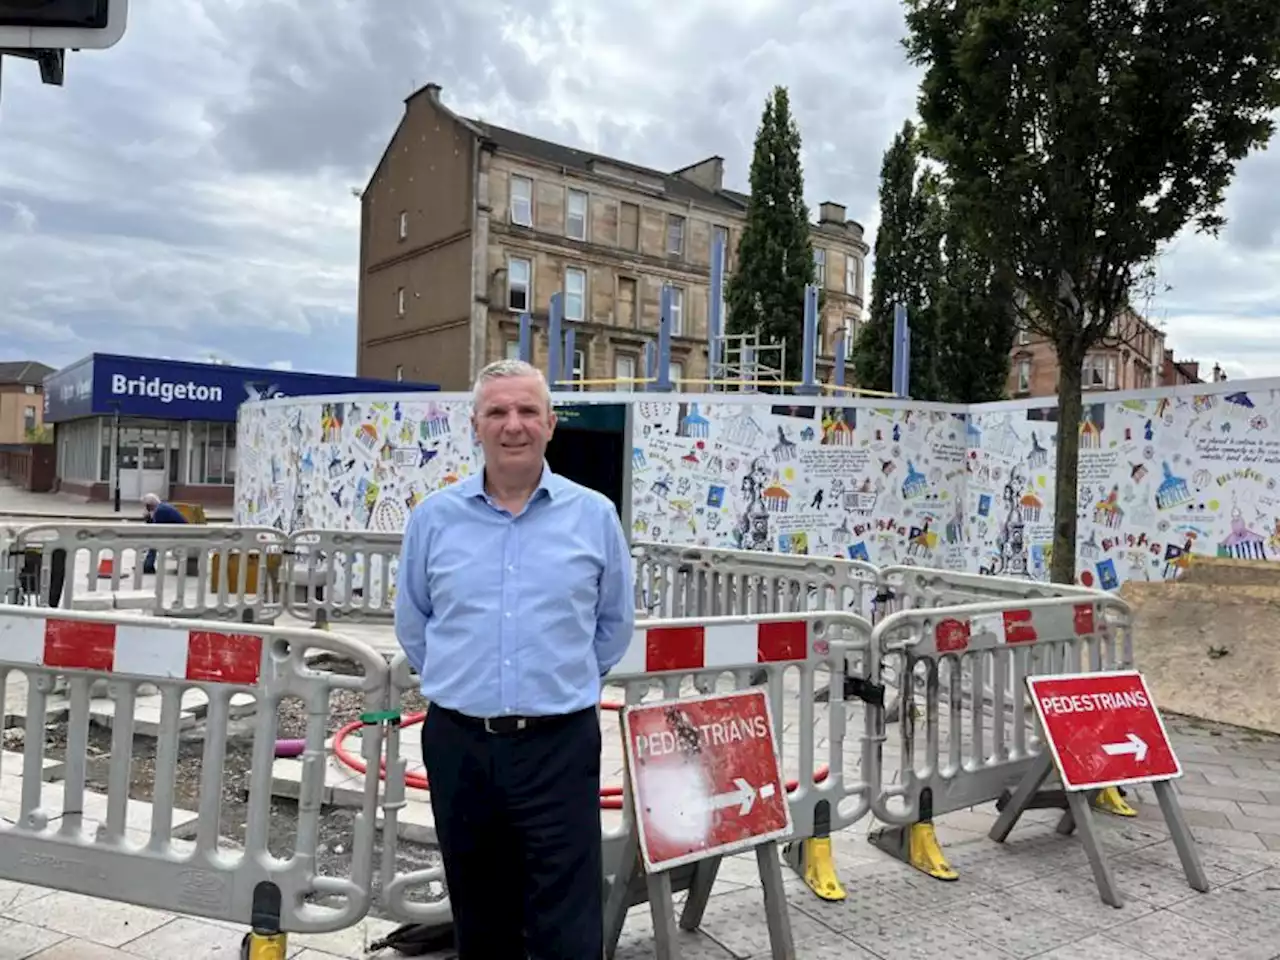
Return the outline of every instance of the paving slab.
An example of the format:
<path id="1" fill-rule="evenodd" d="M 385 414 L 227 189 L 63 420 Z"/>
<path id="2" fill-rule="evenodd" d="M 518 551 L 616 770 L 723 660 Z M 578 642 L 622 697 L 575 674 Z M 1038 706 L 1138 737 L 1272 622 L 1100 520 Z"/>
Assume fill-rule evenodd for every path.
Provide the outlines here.
<path id="1" fill-rule="evenodd" d="M 990 805 L 940 817 L 937 830 L 962 878 L 953 884 L 932 880 L 870 847 L 864 829 L 843 830 L 836 839 L 836 860 L 849 895 L 842 903 L 821 902 L 788 870 L 783 877 L 799 956 L 816 960 L 897 960 L 901 958 L 1043 958 L 1047 960 L 1177 960 L 1223 957 L 1270 960 L 1280 956 L 1280 853 L 1247 843 L 1258 825 L 1280 818 L 1280 802 L 1239 809 L 1243 820 L 1201 842 L 1200 851 L 1213 889 L 1198 894 L 1185 884 L 1171 840 L 1147 787 L 1129 791 L 1141 814 L 1135 821 L 1101 815 L 1096 819 L 1126 905 L 1120 910 L 1101 904 L 1079 840 L 1054 833 L 1054 811 L 1034 811 L 1001 846 L 984 836 L 995 816 Z M 192 960 L 236 958 L 241 930 L 233 924 L 187 918 L 13 884 L 0 885 L 0 958 L 154 960 L 177 954 Z M 726 859 L 700 931 L 680 934 L 683 956 L 692 960 L 761 960 L 769 956 L 753 859 L 748 853 Z M 290 960 L 363 960 L 368 945 L 395 925 L 386 921 L 368 920 L 339 934 L 290 938 Z M 1257 776 L 1265 761 L 1249 749 L 1259 742 L 1246 732 L 1171 721 L 1176 746 L 1213 742 L 1216 756 L 1229 758 L 1244 783 Z M 624 929 L 617 960 L 655 957 L 648 911 L 634 908 Z"/>

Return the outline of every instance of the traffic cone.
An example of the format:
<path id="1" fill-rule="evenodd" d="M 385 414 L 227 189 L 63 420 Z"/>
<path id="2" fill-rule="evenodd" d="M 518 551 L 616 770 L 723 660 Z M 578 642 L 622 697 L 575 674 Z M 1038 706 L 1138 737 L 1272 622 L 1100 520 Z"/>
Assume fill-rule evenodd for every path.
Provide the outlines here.
<path id="1" fill-rule="evenodd" d="M 104 557 L 100 559 L 97 576 L 100 578 L 111 578 L 113 575 L 113 559 L 110 557 Z"/>

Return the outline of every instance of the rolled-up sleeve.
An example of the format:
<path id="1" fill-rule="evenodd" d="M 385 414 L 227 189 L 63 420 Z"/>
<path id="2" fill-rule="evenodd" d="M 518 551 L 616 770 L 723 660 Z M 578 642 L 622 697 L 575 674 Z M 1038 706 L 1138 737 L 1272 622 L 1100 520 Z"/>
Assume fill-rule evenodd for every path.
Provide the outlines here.
<path id="1" fill-rule="evenodd" d="M 631 568 L 630 552 L 621 523 L 611 504 L 602 505 L 601 523 L 604 530 L 605 544 L 603 569 L 600 581 L 596 623 L 595 646 L 601 677 L 620 661 L 632 639 L 635 619 L 634 589 Z"/>
<path id="2" fill-rule="evenodd" d="M 426 652 L 426 629 L 432 613 L 427 576 L 429 541 L 428 517 L 420 506 L 411 513 L 404 535 L 398 563 L 395 605 L 395 633 L 398 642 L 412 666 L 421 675 L 424 668 Z"/>

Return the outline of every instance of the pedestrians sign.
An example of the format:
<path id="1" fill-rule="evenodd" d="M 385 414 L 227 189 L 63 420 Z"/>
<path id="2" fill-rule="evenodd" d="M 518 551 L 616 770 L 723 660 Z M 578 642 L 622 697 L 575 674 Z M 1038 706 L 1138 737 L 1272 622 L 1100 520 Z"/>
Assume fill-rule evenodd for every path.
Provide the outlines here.
<path id="1" fill-rule="evenodd" d="M 633 793 L 641 849 L 646 869 L 652 872 L 752 847 L 790 835 L 792 823 L 768 698 L 762 689 L 627 706 L 622 713 L 624 747 Z"/>
<path id="2" fill-rule="evenodd" d="M 1181 766 L 1171 746 L 1162 719 L 1141 673 L 1134 671 L 1027 677 L 1027 684 L 1065 790 L 1074 791 L 1094 790 L 1102 787 L 1173 779 L 1182 776 Z"/>

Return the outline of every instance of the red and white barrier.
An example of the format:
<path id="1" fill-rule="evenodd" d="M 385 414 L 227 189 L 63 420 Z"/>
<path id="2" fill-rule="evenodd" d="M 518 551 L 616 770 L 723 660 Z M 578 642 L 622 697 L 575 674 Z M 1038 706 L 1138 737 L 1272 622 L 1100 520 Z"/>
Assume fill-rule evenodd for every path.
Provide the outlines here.
<path id="1" fill-rule="evenodd" d="M 260 635 L 187 630 L 183 628 L 39 617 L 7 617 L 0 620 L 0 647 L 6 664 L 131 675 L 151 678 L 248 685 L 257 685 L 261 675 L 263 639 Z"/>

